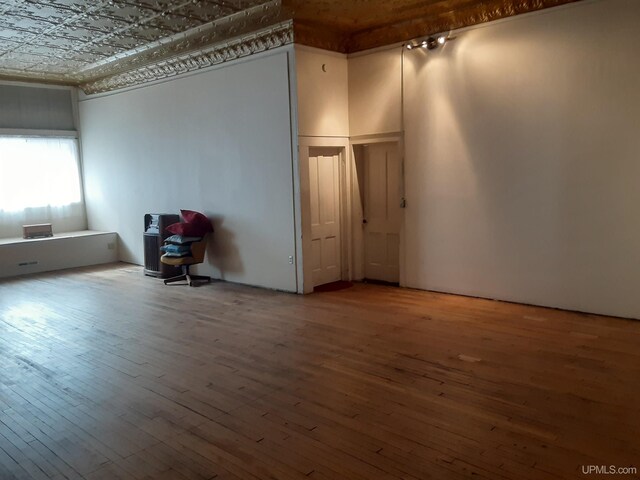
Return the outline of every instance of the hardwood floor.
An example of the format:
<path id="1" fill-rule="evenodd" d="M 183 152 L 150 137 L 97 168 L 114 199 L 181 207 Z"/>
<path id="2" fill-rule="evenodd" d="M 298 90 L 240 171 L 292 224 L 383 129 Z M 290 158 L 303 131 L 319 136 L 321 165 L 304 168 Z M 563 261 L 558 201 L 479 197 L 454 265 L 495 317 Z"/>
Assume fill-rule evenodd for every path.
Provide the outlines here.
<path id="1" fill-rule="evenodd" d="M 640 322 L 367 284 L 305 297 L 222 283 L 195 288 L 162 285 L 162 281 L 143 276 L 140 267 L 118 265 L 37 276 L 0 282 L 0 479 L 333 479 L 508 479 L 609 478 L 613 476 L 582 475 L 582 465 L 640 466 Z"/>

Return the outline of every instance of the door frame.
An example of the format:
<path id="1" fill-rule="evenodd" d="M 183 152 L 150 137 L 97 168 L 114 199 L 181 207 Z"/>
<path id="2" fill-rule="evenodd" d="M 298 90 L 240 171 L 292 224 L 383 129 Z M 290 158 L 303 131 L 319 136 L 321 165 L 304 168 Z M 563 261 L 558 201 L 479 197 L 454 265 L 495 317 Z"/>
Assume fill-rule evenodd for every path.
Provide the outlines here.
<path id="1" fill-rule="evenodd" d="M 314 288 L 311 266 L 311 211 L 309 165 L 309 149 L 314 148 L 331 148 L 339 150 L 339 192 L 340 214 L 340 230 L 341 280 L 351 280 L 352 231 L 350 227 L 352 215 L 351 196 L 348 194 L 352 171 L 351 164 L 351 150 L 348 137 L 307 137 L 299 136 L 299 159 L 302 237 L 301 241 L 303 258 L 303 293 L 312 293 Z"/>
<path id="2" fill-rule="evenodd" d="M 357 214 L 355 209 L 357 198 L 357 176 L 353 146 L 374 143 L 397 143 L 400 167 L 400 198 L 405 199 L 405 181 L 404 140 L 401 132 L 387 134 L 350 137 L 320 137 L 298 136 L 298 159 L 300 186 L 302 273 L 302 293 L 306 294 L 314 292 L 311 264 L 311 235 L 309 157 L 309 148 L 335 148 L 340 151 L 339 160 L 340 219 L 341 237 L 341 280 L 355 280 L 356 267 L 355 263 L 354 228 L 361 228 L 361 217 L 355 226 L 354 221 Z M 405 277 L 405 215 L 403 210 L 400 220 L 399 256 L 400 286 L 406 286 Z"/>
<path id="3" fill-rule="evenodd" d="M 377 135 L 369 135 L 354 137 L 350 138 L 350 152 L 352 160 L 352 174 L 349 185 L 349 196 L 354 203 L 358 194 L 356 189 L 357 175 L 356 171 L 354 146 L 359 145 L 367 145 L 377 143 L 395 143 L 397 148 L 398 159 L 400 171 L 399 174 L 399 184 L 400 196 L 399 201 L 403 201 L 405 205 L 402 209 L 400 220 L 399 245 L 399 285 L 402 287 L 406 286 L 405 275 L 405 241 L 406 237 L 405 228 L 405 220 L 406 216 L 405 211 L 406 205 L 405 182 L 404 140 L 402 132 Z M 362 238 L 362 245 L 357 246 L 352 242 L 350 249 L 350 259 L 355 262 L 357 256 L 355 250 L 359 248 L 364 253 L 364 238 Z M 355 219 L 356 212 L 354 209 L 355 205 L 352 203 L 351 219 Z M 359 271 L 354 263 L 349 271 L 353 272 Z M 352 229 L 358 228 L 355 223 L 350 223 Z M 353 231 L 351 231 L 350 238 L 354 238 Z M 364 264 L 361 270 L 364 273 Z M 357 225 L 361 226 L 361 220 Z M 364 254 L 362 259 L 364 263 Z M 353 276 L 350 280 L 354 280 Z"/>

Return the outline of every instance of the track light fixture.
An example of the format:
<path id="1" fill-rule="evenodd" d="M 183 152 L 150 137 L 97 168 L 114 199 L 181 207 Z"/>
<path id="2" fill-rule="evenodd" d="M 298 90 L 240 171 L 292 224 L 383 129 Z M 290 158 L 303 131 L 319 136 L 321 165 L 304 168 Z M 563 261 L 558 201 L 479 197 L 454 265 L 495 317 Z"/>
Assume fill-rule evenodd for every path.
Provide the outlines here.
<path id="1" fill-rule="evenodd" d="M 432 50 L 438 47 L 439 45 L 438 41 L 433 37 L 429 37 L 427 40 L 422 42 L 422 44 L 423 48 L 427 48 L 428 50 Z"/>
<path id="2" fill-rule="evenodd" d="M 433 50 L 445 44 L 445 43 L 452 38 L 443 35 L 436 37 L 431 36 L 419 42 L 411 42 L 406 44 L 406 48 L 409 50 L 416 48 L 424 48 L 429 50 Z"/>

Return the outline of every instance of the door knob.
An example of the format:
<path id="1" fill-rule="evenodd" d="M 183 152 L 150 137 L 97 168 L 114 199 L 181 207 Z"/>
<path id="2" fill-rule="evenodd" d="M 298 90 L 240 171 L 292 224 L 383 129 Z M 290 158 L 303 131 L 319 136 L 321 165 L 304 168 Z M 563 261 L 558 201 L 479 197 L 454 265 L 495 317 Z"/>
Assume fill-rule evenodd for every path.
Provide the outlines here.
<path id="1" fill-rule="evenodd" d="M 363 219 L 362 222 L 363 224 L 367 224 L 368 223 L 367 219 Z"/>

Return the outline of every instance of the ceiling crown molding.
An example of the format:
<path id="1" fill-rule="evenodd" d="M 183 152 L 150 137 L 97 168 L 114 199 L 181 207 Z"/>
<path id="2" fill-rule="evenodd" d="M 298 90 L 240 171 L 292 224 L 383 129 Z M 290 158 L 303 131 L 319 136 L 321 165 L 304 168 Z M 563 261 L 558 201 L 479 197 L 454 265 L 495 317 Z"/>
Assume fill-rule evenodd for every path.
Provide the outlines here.
<path id="1" fill-rule="evenodd" d="M 80 88 L 87 94 L 93 94 L 147 83 L 202 69 L 293 43 L 294 38 L 292 21 L 287 21 L 237 39 L 187 53 L 129 70 L 124 72 L 81 84 Z"/>
<path id="2" fill-rule="evenodd" d="M 80 69 L 76 73 L 79 83 L 95 80 L 100 77 L 120 73 L 150 64 L 175 56 L 184 54 L 191 51 L 195 52 L 212 45 L 220 44 L 243 35 L 258 31 L 264 28 L 278 23 L 284 20 L 280 0 L 270 0 L 189 30 L 150 42 L 139 47 L 99 61 Z"/>

